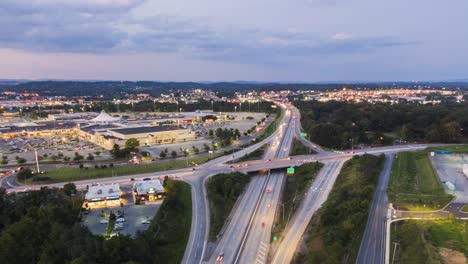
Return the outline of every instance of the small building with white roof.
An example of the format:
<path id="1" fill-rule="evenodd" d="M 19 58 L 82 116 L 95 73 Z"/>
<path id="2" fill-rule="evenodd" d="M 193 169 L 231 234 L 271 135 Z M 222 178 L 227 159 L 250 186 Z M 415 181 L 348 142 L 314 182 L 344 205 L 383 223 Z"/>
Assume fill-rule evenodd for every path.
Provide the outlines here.
<path id="1" fill-rule="evenodd" d="M 89 186 L 88 191 L 85 196 L 84 203 L 84 207 L 101 207 L 116 206 L 120 206 L 121 201 L 120 200 L 122 192 L 121 193 L 120 185 L 116 183 L 112 184 L 98 185 Z"/>
<path id="2" fill-rule="evenodd" d="M 135 200 L 146 201 L 152 201 L 163 198 L 165 194 L 164 188 L 162 185 L 160 180 L 156 179 L 157 180 L 148 180 L 138 181 L 133 184 L 133 192 L 135 199 Z"/>

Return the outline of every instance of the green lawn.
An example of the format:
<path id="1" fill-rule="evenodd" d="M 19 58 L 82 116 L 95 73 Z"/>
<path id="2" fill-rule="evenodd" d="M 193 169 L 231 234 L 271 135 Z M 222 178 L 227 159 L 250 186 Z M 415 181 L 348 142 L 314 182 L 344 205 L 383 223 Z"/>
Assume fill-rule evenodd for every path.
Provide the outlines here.
<path id="1" fill-rule="evenodd" d="M 71 167 L 59 168 L 47 170 L 43 176 L 51 178 L 46 182 L 50 183 L 54 183 L 80 180 L 93 179 L 116 176 L 120 176 L 155 172 L 178 169 L 194 166 L 194 164 L 199 164 L 209 161 L 208 155 L 203 157 L 189 158 L 186 160 L 177 160 L 154 163 L 135 165 L 131 165 L 115 166 L 112 168 L 100 169 L 102 168 L 97 169 L 93 167 L 89 167 L 88 169 L 80 169 L 77 167 Z M 222 155 L 221 153 L 217 153 L 212 157 L 215 158 Z M 27 183 L 33 183 L 31 178 Z M 44 181 L 34 183 L 44 183 Z"/>
<path id="2" fill-rule="evenodd" d="M 363 155 L 354 157 L 345 163 L 333 187 L 327 200 L 314 217 L 309 225 L 306 235 L 304 250 L 295 257 L 292 263 L 354 263 L 356 259 L 361 241 L 365 228 L 369 211 L 373 198 L 378 179 L 382 169 L 384 160 L 384 156 Z"/>
<path id="3" fill-rule="evenodd" d="M 274 227 L 272 231 L 272 236 L 280 236 L 284 228 L 288 222 L 291 217 L 295 212 L 312 181 L 323 166 L 323 164 L 318 162 L 308 163 L 295 168 L 295 175 L 288 175 L 287 178 L 283 193 L 283 202 L 284 206 L 279 206 L 279 217 L 275 223 Z"/>
<path id="4" fill-rule="evenodd" d="M 304 155 L 317 153 L 315 151 L 309 148 L 304 145 L 298 140 L 294 138 L 290 154 L 290 156 L 299 155 Z"/>
<path id="5" fill-rule="evenodd" d="M 452 219 L 439 219 L 431 221 L 423 221 L 413 220 L 396 223 L 392 225 L 391 234 L 392 247 L 391 250 L 393 253 L 393 243 L 399 243 L 395 255 L 395 263 L 443 263 L 441 256 L 438 252 L 438 247 L 447 248 L 461 252 L 468 257 L 468 234 L 465 229 L 467 221 L 456 220 Z"/>
<path id="6" fill-rule="evenodd" d="M 157 258 L 154 263 L 165 263 L 172 264 L 181 263 L 189 237 L 191 228 L 192 214 L 191 188 L 189 184 L 179 181 L 175 181 L 168 179 L 165 187 L 167 191 L 167 195 L 156 215 L 149 229 L 142 234 L 146 238 L 146 242 L 140 246 L 151 247 L 156 252 Z"/>
<path id="7" fill-rule="evenodd" d="M 206 181 L 207 192 L 210 208 L 210 219 L 209 238 L 211 241 L 215 241 L 216 237 L 219 233 L 237 200 L 238 197 L 250 180 L 250 177 L 244 174 L 236 172 L 237 173 L 223 174 L 219 174 L 209 178 L 207 182 Z"/>
<path id="8" fill-rule="evenodd" d="M 395 208 L 397 208 L 417 211 L 422 210 L 434 210 L 442 208 L 452 199 L 452 195 L 446 194 L 433 168 L 427 151 L 419 151 L 415 152 L 403 152 L 396 155 L 393 163 L 388 190 L 389 201 L 393 203 Z"/>

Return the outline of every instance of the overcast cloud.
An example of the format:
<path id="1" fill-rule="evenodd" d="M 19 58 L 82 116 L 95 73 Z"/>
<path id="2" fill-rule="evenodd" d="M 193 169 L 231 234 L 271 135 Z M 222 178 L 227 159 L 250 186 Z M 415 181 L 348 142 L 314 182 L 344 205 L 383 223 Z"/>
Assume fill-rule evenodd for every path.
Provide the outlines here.
<path id="1" fill-rule="evenodd" d="M 371 80 L 462 78 L 459 66 L 466 66 L 468 38 L 463 22 L 468 22 L 461 11 L 462 7 L 468 8 L 467 2 L 454 0 L 450 7 L 431 5 L 430 1 L 415 0 L 411 5 L 406 1 L 376 4 L 371 1 L 357 0 L 300 0 L 286 1 L 246 0 L 223 4 L 222 1 L 204 0 L 189 2 L 162 0 L 4 0 L 0 2 L 0 48 L 5 59 L 15 60 L 20 53 L 23 59 L 33 55 L 62 54 L 84 58 L 83 67 L 91 68 L 89 58 L 104 56 L 132 56 L 141 58 L 141 65 L 148 62 L 140 54 L 151 54 L 145 58 L 171 58 L 180 61 L 179 80 L 203 80 L 238 79 L 312 81 L 353 79 Z M 7 61 L 3 60 L 0 64 L 0 78 L 37 78 L 134 79 L 143 77 L 130 73 L 126 76 L 111 73 L 115 65 L 108 65 L 110 70 L 104 77 L 93 71 L 61 72 L 59 77 L 52 69 L 43 76 L 44 72 L 21 68 L 6 71 Z M 146 79 L 165 79 L 174 75 L 159 71 L 142 76 Z M 196 61 L 204 61 L 205 71 L 197 70 L 197 75 L 189 73 Z M 243 71 L 232 71 L 243 65 L 259 73 L 243 77 Z M 369 75 L 362 69 L 356 69 L 355 64 L 369 69 Z M 454 48 L 458 49 L 460 56 L 449 58 L 455 54 Z M 212 76 L 214 66 L 219 76 Z M 222 75 L 219 67 L 226 70 Z M 427 65 L 428 61 L 438 65 Z M 380 69 L 378 74 L 373 73 L 376 69 Z"/>

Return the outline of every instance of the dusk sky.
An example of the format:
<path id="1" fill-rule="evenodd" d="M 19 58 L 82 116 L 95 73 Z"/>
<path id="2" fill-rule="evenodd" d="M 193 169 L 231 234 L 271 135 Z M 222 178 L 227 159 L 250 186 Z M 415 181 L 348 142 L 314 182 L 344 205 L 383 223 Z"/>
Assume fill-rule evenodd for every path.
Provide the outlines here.
<path id="1" fill-rule="evenodd" d="M 468 78 L 468 0 L 437 1 L 433 0 L 287 0 L 238 0 L 234 1 L 212 0 L 182 1 L 170 0 L 0 0 L 0 79 L 16 78 L 37 79 L 136 80 L 185 81 L 228 81 L 237 80 L 309 82 L 359 80 L 382 81 L 411 80 L 439 80 Z"/>

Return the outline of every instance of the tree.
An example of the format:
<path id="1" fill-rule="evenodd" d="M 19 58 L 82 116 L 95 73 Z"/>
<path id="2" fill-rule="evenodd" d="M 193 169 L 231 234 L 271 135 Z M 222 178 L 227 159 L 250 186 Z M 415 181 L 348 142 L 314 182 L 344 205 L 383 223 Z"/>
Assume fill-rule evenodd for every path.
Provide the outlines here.
<path id="1" fill-rule="evenodd" d="M 210 150 L 210 146 L 209 148 L 208 144 L 204 143 L 204 145 L 203 145 L 206 152 L 208 152 Z"/>
<path id="2" fill-rule="evenodd" d="M 76 187 L 74 183 L 68 183 L 64 185 L 63 188 L 64 193 L 69 196 L 76 193 Z"/>
<path id="3" fill-rule="evenodd" d="M 167 153 L 163 151 L 162 150 L 159 154 L 160 158 L 166 158 L 167 157 Z"/>
<path id="4" fill-rule="evenodd" d="M 90 153 L 89 153 L 86 159 L 89 161 L 90 161 L 94 160 L 94 156 Z"/>
<path id="5" fill-rule="evenodd" d="M 33 177 L 33 174 L 31 169 L 29 168 L 22 168 L 17 174 L 17 179 L 20 181 L 24 181 L 28 179 Z"/>
<path id="6" fill-rule="evenodd" d="M 459 123 L 454 121 L 453 121 L 444 125 L 445 133 L 447 137 L 447 139 L 446 137 L 447 142 L 458 142 L 461 137 L 461 131 L 462 129 Z"/>
<path id="7" fill-rule="evenodd" d="M 178 157 L 177 156 L 177 152 L 173 150 L 171 153 L 171 156 L 174 158 Z"/>
<path id="8" fill-rule="evenodd" d="M 214 135 L 213 129 L 212 131 L 211 128 L 208 132 L 208 135 L 211 137 L 215 136 Z"/>
<path id="9" fill-rule="evenodd" d="M 26 163 L 27 160 L 25 158 L 19 157 L 18 159 L 17 157 L 17 162 L 18 164 L 22 164 Z"/>
<path id="10" fill-rule="evenodd" d="M 135 138 L 130 138 L 125 142 L 125 146 L 126 150 L 131 152 L 138 151 L 138 148 L 140 145 L 139 141 Z"/>

